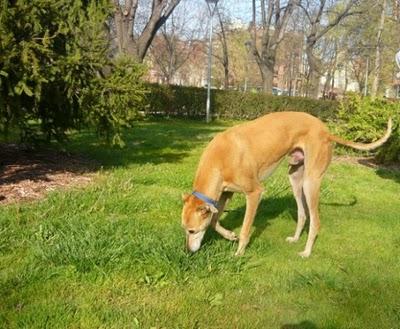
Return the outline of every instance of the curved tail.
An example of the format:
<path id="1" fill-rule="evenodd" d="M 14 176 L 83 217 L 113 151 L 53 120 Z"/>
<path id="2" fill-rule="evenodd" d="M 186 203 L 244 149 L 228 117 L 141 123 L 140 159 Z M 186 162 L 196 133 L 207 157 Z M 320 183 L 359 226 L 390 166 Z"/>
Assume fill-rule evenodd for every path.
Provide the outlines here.
<path id="1" fill-rule="evenodd" d="M 330 140 L 340 144 L 354 148 L 354 149 L 363 150 L 367 151 L 372 150 L 380 146 L 386 142 L 389 138 L 391 134 L 392 130 L 392 120 L 390 117 L 387 124 L 387 129 L 383 137 L 374 142 L 366 144 L 362 143 L 358 143 L 350 141 L 345 140 L 339 137 L 332 135 L 329 136 Z"/>

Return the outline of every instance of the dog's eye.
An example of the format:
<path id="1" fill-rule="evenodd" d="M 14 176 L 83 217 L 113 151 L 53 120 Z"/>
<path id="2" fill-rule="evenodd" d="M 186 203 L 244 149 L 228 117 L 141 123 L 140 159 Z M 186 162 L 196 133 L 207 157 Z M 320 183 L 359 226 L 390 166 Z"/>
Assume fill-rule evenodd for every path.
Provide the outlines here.
<path id="1" fill-rule="evenodd" d="M 189 235 L 190 234 L 194 234 L 195 232 L 195 230 L 188 230 Z"/>

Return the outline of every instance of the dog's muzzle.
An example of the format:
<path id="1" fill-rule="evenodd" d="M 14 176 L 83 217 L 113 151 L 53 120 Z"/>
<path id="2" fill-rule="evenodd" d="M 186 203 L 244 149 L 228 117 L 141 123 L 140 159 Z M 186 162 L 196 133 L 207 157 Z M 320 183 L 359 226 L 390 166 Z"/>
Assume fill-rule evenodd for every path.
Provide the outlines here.
<path id="1" fill-rule="evenodd" d="M 191 234 L 187 233 L 186 236 L 186 246 L 187 250 L 191 252 L 195 252 L 199 250 L 201 245 L 201 243 L 205 233 L 205 231 L 201 231 L 194 234 Z"/>

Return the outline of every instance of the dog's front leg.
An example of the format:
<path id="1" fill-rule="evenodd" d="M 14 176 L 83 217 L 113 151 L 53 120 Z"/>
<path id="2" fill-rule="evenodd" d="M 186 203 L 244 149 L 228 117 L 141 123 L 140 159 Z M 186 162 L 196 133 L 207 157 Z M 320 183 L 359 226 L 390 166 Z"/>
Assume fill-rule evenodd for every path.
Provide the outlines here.
<path id="1" fill-rule="evenodd" d="M 221 196 L 221 197 L 218 203 L 218 213 L 214 214 L 214 216 L 212 220 L 212 225 L 215 230 L 222 236 L 226 239 L 230 240 L 231 241 L 235 241 L 238 239 L 236 234 L 233 232 L 222 227 L 220 223 L 219 224 L 219 219 L 222 214 L 225 207 L 228 201 L 232 196 L 234 192 L 224 192 Z"/>
<path id="2" fill-rule="evenodd" d="M 220 225 L 219 221 L 217 221 L 214 227 L 214 228 L 216 231 L 217 232 L 226 239 L 232 241 L 237 241 L 238 239 L 237 235 L 234 232 L 227 229 L 226 229 Z"/>
<path id="3" fill-rule="evenodd" d="M 239 239 L 239 245 L 237 251 L 235 255 L 238 256 L 243 255 L 246 247 L 249 242 L 250 234 L 251 229 L 261 197 L 264 188 L 259 187 L 251 192 L 246 194 L 246 210 L 244 219 Z"/>

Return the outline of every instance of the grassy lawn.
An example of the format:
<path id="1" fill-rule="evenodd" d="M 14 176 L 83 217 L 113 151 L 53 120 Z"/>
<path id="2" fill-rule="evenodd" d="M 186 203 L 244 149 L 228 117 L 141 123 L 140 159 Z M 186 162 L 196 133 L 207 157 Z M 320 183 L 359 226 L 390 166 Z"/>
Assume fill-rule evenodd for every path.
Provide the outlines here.
<path id="1" fill-rule="evenodd" d="M 127 148 L 120 150 L 105 147 L 97 143 L 93 135 L 83 133 L 72 137 L 68 148 L 97 160 L 103 166 L 90 186 L 66 191 L 53 192 L 43 201 L 0 207 L 0 328 L 257 328 L 400 328 L 400 173 L 341 163 L 332 163 L 325 178 L 321 195 L 321 232 L 310 259 L 302 259 L 296 254 L 304 248 L 306 233 L 296 245 L 285 243 L 285 238 L 294 232 L 296 207 L 290 189 L 284 164 L 265 184 L 266 191 L 257 215 L 251 242 L 244 257 L 233 257 L 237 245 L 222 239 L 213 232 L 209 232 L 200 251 L 192 256 L 184 253 L 184 236 L 180 225 L 181 193 L 190 192 L 193 177 L 201 151 L 212 135 L 227 126 L 223 124 L 208 125 L 190 122 L 164 121 L 138 124 L 127 137 Z M 222 221 L 224 226 L 239 232 L 245 208 L 243 195 L 235 195 Z"/>

